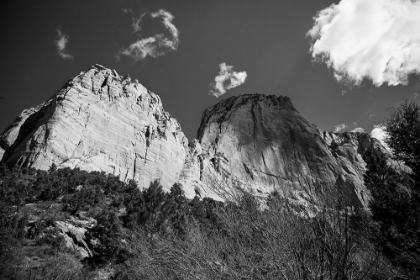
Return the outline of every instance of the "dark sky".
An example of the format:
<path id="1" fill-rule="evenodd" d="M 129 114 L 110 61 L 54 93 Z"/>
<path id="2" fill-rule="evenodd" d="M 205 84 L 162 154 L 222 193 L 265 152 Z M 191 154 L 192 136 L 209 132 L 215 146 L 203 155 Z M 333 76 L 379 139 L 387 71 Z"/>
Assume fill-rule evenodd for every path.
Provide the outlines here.
<path id="1" fill-rule="evenodd" d="M 35 106 L 49 98 L 69 79 L 97 63 L 116 70 L 121 75 L 128 74 L 161 97 L 165 109 L 180 122 L 187 137 L 192 140 L 196 135 L 203 110 L 224 98 L 245 93 L 257 93 L 283 95 L 289 96 L 296 107 L 308 120 L 325 130 L 333 130 L 335 125 L 343 123 L 348 125 L 347 131 L 354 129 L 353 121 L 368 132 L 377 124 L 382 122 L 389 107 L 394 105 L 403 98 L 413 100 L 418 78 L 413 76 L 408 86 L 389 87 L 384 85 L 376 89 L 368 80 L 359 87 L 347 88 L 339 85 L 326 65 L 313 62 L 309 52 L 310 41 L 305 34 L 313 26 L 313 18 L 318 11 L 335 2 L 330 0 L 154 0 L 119 1 L 113 0 L 66 1 L 56 0 L 28 1 L 0 1 L 0 36 L 1 40 L 0 65 L 0 131 L 4 130 L 23 109 Z M 155 58 L 149 56 L 136 62 L 128 57 L 115 58 L 120 49 L 128 46 L 138 38 L 139 34 L 132 33 L 132 17 L 137 17 L 143 12 L 154 12 L 162 8 L 176 17 L 172 22 L 180 32 L 178 49 Z M 209 94 L 209 85 L 217 75 L 222 62 L 234 66 L 235 71 L 246 71 L 248 76 L 244 84 L 229 91 L 218 99 Z M 70 36 L 67 49 L 74 59 L 63 59 L 56 53 L 57 27 Z M 145 36 L 162 31 L 158 23 L 145 21 L 142 32 Z"/>

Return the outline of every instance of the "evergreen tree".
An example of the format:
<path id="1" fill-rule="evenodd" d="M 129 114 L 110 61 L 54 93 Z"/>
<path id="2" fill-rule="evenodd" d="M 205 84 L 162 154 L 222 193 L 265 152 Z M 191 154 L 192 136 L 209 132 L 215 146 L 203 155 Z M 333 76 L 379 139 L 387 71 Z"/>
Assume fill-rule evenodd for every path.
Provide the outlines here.
<path id="1" fill-rule="evenodd" d="M 371 192 L 372 198 L 370 205 L 372 213 L 374 238 L 377 245 L 393 264 L 400 268 L 411 277 L 420 277 L 420 269 L 418 265 L 420 261 L 420 190 L 419 186 L 420 148 L 420 107 L 414 103 L 403 102 L 400 106 L 393 108 L 389 117 L 385 122 L 385 130 L 388 134 L 386 142 L 391 149 L 393 159 L 403 163 L 412 170 L 407 172 L 407 168 L 401 168 L 398 164 L 390 165 L 387 156 L 380 153 L 370 153 L 364 154 L 368 170 L 365 177 L 365 183 Z"/>

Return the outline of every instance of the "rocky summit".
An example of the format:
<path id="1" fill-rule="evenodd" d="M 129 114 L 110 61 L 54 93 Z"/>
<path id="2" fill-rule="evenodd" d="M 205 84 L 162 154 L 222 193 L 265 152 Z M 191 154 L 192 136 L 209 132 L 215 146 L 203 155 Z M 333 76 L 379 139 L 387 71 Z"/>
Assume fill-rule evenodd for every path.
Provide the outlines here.
<path id="1" fill-rule="evenodd" d="M 335 133 L 322 131 L 303 117 L 296 109 L 288 97 L 256 94 L 246 94 L 226 99 L 207 109 L 203 114 L 197 138 L 188 142 L 179 123 L 164 110 L 159 96 L 148 90 L 137 81 L 99 65 L 95 65 L 72 79 L 47 101 L 35 108 L 24 110 L 17 118 L 0 136 L 0 160 L 9 166 L 30 167 L 47 170 L 53 163 L 59 168 L 68 167 L 91 171 L 102 171 L 119 176 L 123 181 L 134 180 L 142 188 L 148 187 L 151 182 L 158 179 L 167 191 L 175 183 L 181 184 L 188 198 L 197 196 L 219 199 L 228 199 L 246 190 L 262 198 L 275 191 L 301 203 L 310 203 L 334 193 L 334 199 L 342 198 L 350 205 L 361 205 L 366 207 L 369 195 L 363 181 L 366 166 L 362 156 L 368 150 L 383 149 L 377 140 L 364 133 Z"/>
<path id="2" fill-rule="evenodd" d="M 2 161 L 10 166 L 33 167 L 39 169 L 47 169 L 54 163 L 58 167 L 78 168 L 89 171 L 102 171 L 120 176 L 122 180 L 134 180 L 142 187 L 147 187 L 152 180 L 160 179 L 163 185 L 169 186 L 176 182 L 182 169 L 187 152 L 187 140 L 182 131 L 178 122 L 163 110 L 160 98 L 129 77 L 122 77 L 114 70 L 107 69 L 99 65 L 94 65 L 87 72 L 83 72 L 72 79 L 50 99 L 37 107 L 24 111 L 0 136 L 0 146 L 5 150 Z"/>

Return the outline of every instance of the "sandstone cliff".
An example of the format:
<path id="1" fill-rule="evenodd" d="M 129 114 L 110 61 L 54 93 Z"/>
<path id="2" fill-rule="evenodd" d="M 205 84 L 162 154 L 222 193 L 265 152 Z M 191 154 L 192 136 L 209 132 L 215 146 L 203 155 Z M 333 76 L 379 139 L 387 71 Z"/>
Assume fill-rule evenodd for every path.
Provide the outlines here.
<path id="1" fill-rule="evenodd" d="M 97 65 L 82 73 L 71 80 L 56 94 L 46 102 L 35 108 L 24 111 L 0 136 L 0 146 L 5 150 L 2 161 L 7 164 L 42 169 L 48 169 L 53 162 L 59 167 L 77 167 L 89 171 L 102 171 L 120 176 L 122 180 L 134 179 L 142 187 L 147 187 L 150 181 L 159 178 L 165 187 L 169 188 L 177 179 L 182 168 L 187 152 L 187 140 L 182 131 L 178 122 L 163 110 L 160 98 L 145 88 L 136 80 L 132 81 L 129 77 L 120 77 L 115 70 L 113 71 Z"/>
<path id="2" fill-rule="evenodd" d="M 363 175 L 365 171 L 365 163 L 361 155 L 367 148 L 380 147 L 380 143 L 365 133 L 350 133 L 338 134 L 322 131 L 305 119 L 295 108 L 288 97 L 269 96 L 254 94 L 248 94 L 226 99 L 209 108 L 204 112 L 198 134 L 198 141 L 191 145 L 191 151 L 180 179 L 182 184 L 199 189 L 212 185 L 212 190 L 221 196 L 230 196 L 236 194 L 238 189 L 244 189 L 260 196 L 265 196 L 273 191 L 277 191 L 302 203 L 308 203 L 329 197 L 333 193 L 349 205 L 366 205 L 369 194 L 363 183 Z"/>
<path id="3" fill-rule="evenodd" d="M 48 169 L 53 162 L 59 167 L 78 167 L 87 171 L 96 170 L 118 175 L 123 180 L 134 179 L 140 187 L 147 187 L 152 180 L 159 179 L 167 191 L 176 182 L 182 185 L 188 197 L 207 196 L 219 199 L 229 198 L 247 190 L 262 198 L 274 190 L 302 204 L 316 202 L 327 197 L 340 200 L 349 205 L 366 205 L 369 195 L 363 183 L 365 164 L 361 155 L 365 150 L 380 146 L 379 142 L 363 133 L 350 133 L 338 134 L 322 131 L 305 119 L 295 108 L 288 97 L 251 94 L 228 98 L 204 111 L 197 139 L 189 143 L 181 130 L 179 123 L 164 110 L 159 97 L 128 77 L 121 78 L 115 70 L 110 70 L 96 64 L 86 72 L 76 76 L 48 101 L 35 108 L 26 110 L 0 135 L 0 146 L 4 151 L 2 162 L 11 165 Z"/>

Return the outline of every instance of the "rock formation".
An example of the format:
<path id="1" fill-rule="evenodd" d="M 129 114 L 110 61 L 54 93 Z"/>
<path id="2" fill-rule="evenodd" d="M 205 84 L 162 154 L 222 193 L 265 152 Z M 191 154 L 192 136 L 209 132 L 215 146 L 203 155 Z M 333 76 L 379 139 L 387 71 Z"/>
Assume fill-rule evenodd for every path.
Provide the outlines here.
<path id="1" fill-rule="evenodd" d="M 26 110 L 0 135 L 0 146 L 5 150 L 2 161 L 9 165 L 47 169 L 54 163 L 59 167 L 77 167 L 89 171 L 102 171 L 120 176 L 122 180 L 134 179 L 142 187 L 148 187 L 149 182 L 157 178 L 168 188 L 176 181 L 182 168 L 187 152 L 187 140 L 182 131 L 178 122 L 163 110 L 160 98 L 145 88 L 136 80 L 132 81 L 129 77 L 121 78 L 114 69 L 113 71 L 96 64 L 86 72 L 82 73 L 71 80 L 56 94 L 46 102 L 33 109 Z"/>
<path id="2" fill-rule="evenodd" d="M 350 133 L 338 134 L 322 131 L 305 119 L 295 108 L 288 97 L 267 96 L 256 94 L 248 94 L 226 99 L 209 108 L 204 112 L 198 134 L 198 141 L 193 143 L 189 157 L 180 179 L 181 184 L 199 189 L 210 186 L 213 191 L 222 197 L 235 195 L 237 189 L 243 189 L 260 196 L 265 196 L 273 191 L 277 191 L 302 203 L 324 199 L 334 192 L 350 205 L 366 205 L 369 194 L 363 183 L 363 175 L 365 171 L 365 163 L 361 155 L 366 149 L 379 148 L 381 143 L 364 133 Z"/>
<path id="3" fill-rule="evenodd" d="M 188 197 L 207 196 L 219 199 L 229 198 L 246 190 L 263 197 L 275 190 L 301 203 L 310 203 L 335 194 L 334 199 L 338 198 L 351 205 L 366 205 L 369 195 L 363 183 L 365 164 L 361 155 L 366 149 L 381 148 L 381 144 L 364 133 L 347 133 L 339 134 L 322 131 L 305 119 L 295 108 L 288 97 L 251 94 L 228 98 L 204 111 L 197 139 L 188 143 L 177 121 L 164 111 L 159 97 L 128 77 L 121 78 L 115 70 L 110 70 L 96 64 L 87 71 L 70 80 L 59 92 L 46 102 L 35 108 L 24 111 L 0 136 L 0 146 L 4 151 L 2 162 L 11 165 L 48 169 L 53 162 L 59 167 L 78 167 L 87 171 L 96 170 L 119 175 L 122 180 L 134 179 L 140 187 L 147 187 L 154 179 L 159 179 L 167 191 L 175 182 L 182 185 Z"/>

